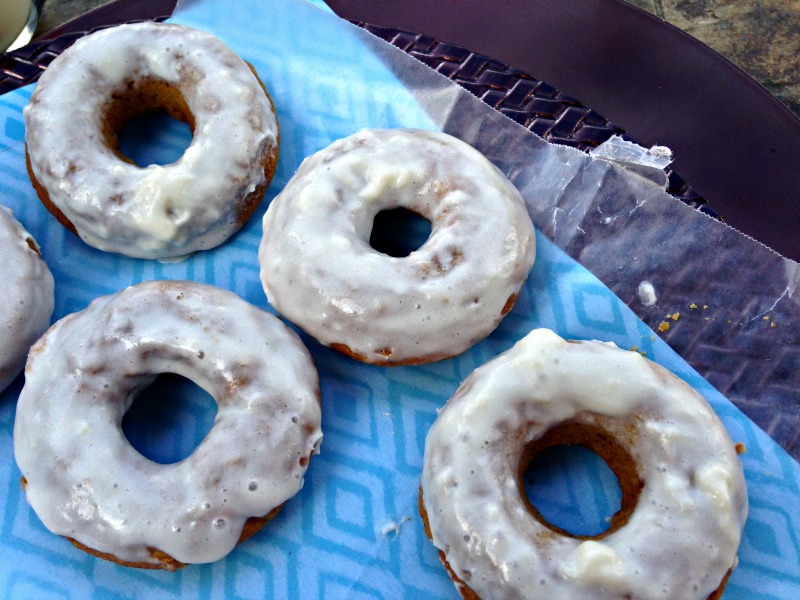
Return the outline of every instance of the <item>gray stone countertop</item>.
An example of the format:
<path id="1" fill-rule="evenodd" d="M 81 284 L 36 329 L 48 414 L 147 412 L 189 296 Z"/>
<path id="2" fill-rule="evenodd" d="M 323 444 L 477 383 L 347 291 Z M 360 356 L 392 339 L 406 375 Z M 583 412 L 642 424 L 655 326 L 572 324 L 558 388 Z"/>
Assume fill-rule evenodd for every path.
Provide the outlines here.
<path id="1" fill-rule="evenodd" d="M 656 15 L 700 40 L 727 58 L 754 78 L 800 117 L 800 0 L 629 0 L 634 4 Z M 37 34 L 42 34 L 87 11 L 112 0 L 36 0 L 40 7 L 40 17 Z"/>
<path id="2" fill-rule="evenodd" d="M 656 15 L 703 42 L 738 66 L 755 79 L 800 117 L 800 0 L 629 0 L 634 4 Z"/>

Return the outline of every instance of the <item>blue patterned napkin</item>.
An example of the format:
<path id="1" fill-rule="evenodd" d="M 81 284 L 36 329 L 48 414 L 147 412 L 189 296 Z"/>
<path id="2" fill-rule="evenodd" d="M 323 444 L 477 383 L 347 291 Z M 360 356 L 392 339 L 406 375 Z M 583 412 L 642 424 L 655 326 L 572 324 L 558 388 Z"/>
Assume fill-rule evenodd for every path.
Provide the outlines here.
<path id="1" fill-rule="evenodd" d="M 15 402 L 22 384 L 21 377 L 0 398 L 0 484 L 5 492 L 0 497 L 0 588 L 8 598 L 192 597 L 203 598 L 458 598 L 421 525 L 415 504 L 425 436 L 439 408 L 473 369 L 498 354 L 535 327 L 550 327 L 566 338 L 610 340 L 627 349 L 634 346 L 693 385 L 712 403 L 734 439 L 748 446 L 743 458 L 750 497 L 750 514 L 740 552 L 740 563 L 728 586 L 725 599 L 800 598 L 800 466 L 684 362 L 589 272 L 540 235 L 536 264 L 514 310 L 491 336 L 460 357 L 427 366 L 386 369 L 356 363 L 303 336 L 319 367 L 322 388 L 324 437 L 321 454 L 312 460 L 304 488 L 267 527 L 220 562 L 169 573 L 128 569 L 88 556 L 45 530 L 26 502 L 13 459 L 12 437 Z M 58 224 L 38 201 L 25 173 L 22 110 L 30 95 L 31 87 L 0 97 L 0 203 L 9 206 L 38 241 L 57 281 L 55 319 L 85 307 L 92 299 L 143 280 L 162 278 L 203 281 L 231 289 L 252 303 L 270 311 L 259 281 L 256 254 L 261 232 L 260 219 L 269 200 L 281 189 L 305 156 L 363 127 L 433 127 L 430 120 L 393 76 L 351 33 L 350 26 L 300 0 L 263 1 L 258 9 L 251 3 L 201 1 L 182 6 L 173 21 L 214 32 L 256 68 L 276 103 L 282 130 L 281 162 L 265 203 L 240 233 L 223 246 L 173 265 L 109 255 L 89 248 Z M 586 519 L 599 519 L 612 491 L 600 480 L 587 484 L 579 476 L 590 467 L 577 465 L 539 500 L 548 514 L 576 512 Z M 155 443 L 154 454 L 171 455 L 192 446 L 208 419 L 206 402 L 175 425 L 175 435 Z M 147 151 L 156 158 L 188 143 L 182 128 L 168 128 Z"/>

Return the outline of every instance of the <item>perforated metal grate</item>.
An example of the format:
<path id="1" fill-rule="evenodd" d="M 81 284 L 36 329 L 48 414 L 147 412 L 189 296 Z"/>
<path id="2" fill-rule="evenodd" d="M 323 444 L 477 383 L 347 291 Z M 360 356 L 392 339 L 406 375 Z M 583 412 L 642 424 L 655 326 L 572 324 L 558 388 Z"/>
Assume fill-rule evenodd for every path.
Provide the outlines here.
<path id="1" fill-rule="evenodd" d="M 353 21 L 355 24 L 404 51 L 465 88 L 483 101 L 529 130 L 551 142 L 566 145 L 587 152 L 615 135 L 634 141 L 624 130 L 574 98 L 524 72 L 487 56 L 420 34 Z M 721 219 L 717 212 L 678 174 L 668 168 L 669 183 L 668 192 L 677 199 L 715 218 Z"/>

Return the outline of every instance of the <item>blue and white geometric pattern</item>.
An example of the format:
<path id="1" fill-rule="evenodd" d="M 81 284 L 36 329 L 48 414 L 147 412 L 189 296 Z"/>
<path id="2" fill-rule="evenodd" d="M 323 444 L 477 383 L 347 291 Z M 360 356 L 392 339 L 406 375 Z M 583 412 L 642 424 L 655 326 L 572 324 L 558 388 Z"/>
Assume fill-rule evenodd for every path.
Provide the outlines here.
<path id="1" fill-rule="evenodd" d="M 740 562 L 726 590 L 725 599 L 800 599 L 800 466 L 680 359 L 596 278 L 540 235 L 536 264 L 516 306 L 493 334 L 460 357 L 429 365 L 388 369 L 361 365 L 304 337 L 321 375 L 324 438 L 320 455 L 312 460 L 303 490 L 260 532 L 215 564 L 188 567 L 176 573 L 133 570 L 88 556 L 44 529 L 20 489 L 12 442 L 14 406 L 23 382 L 19 378 L 0 399 L 0 591 L 9 598 L 130 598 L 181 597 L 210 598 L 458 598 L 423 529 L 417 511 L 417 492 L 425 435 L 439 408 L 473 369 L 509 347 L 534 327 L 550 327 L 566 338 L 610 340 L 627 349 L 634 346 L 696 387 L 717 410 L 735 441 L 747 444 L 743 458 L 752 508 L 740 552 Z M 215 32 L 258 70 L 276 104 L 283 134 L 280 165 L 264 205 L 241 232 L 222 246 L 174 265 L 130 259 L 93 250 L 60 226 L 40 204 L 25 174 L 22 110 L 30 95 L 30 87 L 0 98 L 0 203 L 9 206 L 38 241 L 57 281 L 55 319 L 85 307 L 92 299 L 140 281 L 159 278 L 203 281 L 230 289 L 257 306 L 269 310 L 258 276 L 257 251 L 261 232 L 260 219 L 270 199 L 280 190 L 305 156 L 363 127 L 432 127 L 432 123 L 383 65 L 351 35 L 349 25 L 299 0 L 263 1 L 260 10 L 250 2 L 192 2 L 174 20 Z M 605 499 L 609 492 L 601 482 L 588 491 L 569 479 L 570 495 Z M 184 419 L 177 438 L 193 439 L 204 415 Z"/>

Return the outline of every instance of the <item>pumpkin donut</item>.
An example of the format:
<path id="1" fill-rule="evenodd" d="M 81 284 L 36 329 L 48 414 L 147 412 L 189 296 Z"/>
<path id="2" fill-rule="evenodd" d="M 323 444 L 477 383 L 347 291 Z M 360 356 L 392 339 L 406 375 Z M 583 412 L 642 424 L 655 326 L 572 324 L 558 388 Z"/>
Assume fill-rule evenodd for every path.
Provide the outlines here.
<path id="1" fill-rule="evenodd" d="M 140 284 L 94 301 L 85 310 L 60 319 L 32 348 L 26 368 L 26 382 L 18 402 L 14 431 L 14 450 L 29 503 L 47 528 L 93 554 L 127 566 L 173 570 L 188 563 L 207 563 L 221 558 L 275 515 L 283 504 L 301 489 L 305 472 L 321 441 L 318 376 L 310 356 L 298 337 L 276 317 L 249 305 L 231 292 L 199 283 L 157 281 Z M 122 430 L 122 418 L 138 394 L 161 373 L 175 373 L 194 381 L 216 400 L 219 409 L 212 428 L 191 455 L 175 464 L 159 464 L 144 457 L 131 446 Z"/>
<path id="2" fill-rule="evenodd" d="M 697 600 L 719 597 L 735 564 L 748 504 L 743 472 L 734 444 L 708 403 L 684 382 L 639 354 L 598 342 L 569 342 L 544 329 L 533 331 L 511 349 L 473 372 L 439 413 L 427 437 L 420 493 L 420 508 L 426 529 L 460 592 L 466 599 L 668 599 Z M 619 478 L 623 504 L 604 533 L 594 536 L 575 536 L 545 521 L 528 500 L 521 479 L 533 456 L 550 446 L 584 444 L 602 457 Z"/>
<path id="3" fill-rule="evenodd" d="M 307 159 L 269 208 L 263 220 L 264 230 L 259 256 L 262 283 L 269 301 L 279 312 L 322 343 L 364 362 L 386 366 L 427 363 L 458 355 L 492 332 L 513 306 L 535 259 L 535 233 L 522 196 L 504 174 L 475 149 L 450 135 L 429 131 L 398 129 L 394 130 L 364 130 L 337 142 Z M 421 247 L 402 258 L 375 251 L 369 242 L 376 214 L 398 207 L 417 213 L 431 222 L 431 235 Z"/>
<path id="4" fill-rule="evenodd" d="M 149 22 L 113 27 L 82 38 L 56 58 L 41 77 L 24 111 L 29 176 L 42 202 L 66 226 L 88 244 L 102 250 L 140 258 L 179 260 L 194 252 L 218 246 L 239 229 L 259 204 L 277 166 L 279 138 L 278 124 L 270 98 L 253 70 L 218 39 L 207 33 L 178 25 Z M 194 139 L 179 160 L 169 165 L 137 166 L 119 152 L 117 134 L 125 123 L 137 115 L 160 110 L 190 125 Z"/>

